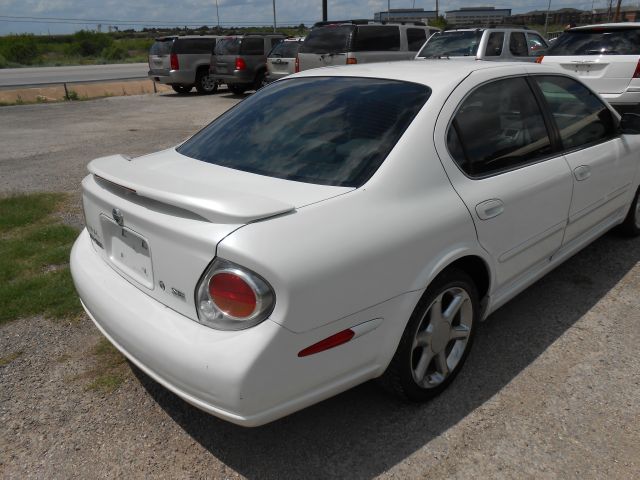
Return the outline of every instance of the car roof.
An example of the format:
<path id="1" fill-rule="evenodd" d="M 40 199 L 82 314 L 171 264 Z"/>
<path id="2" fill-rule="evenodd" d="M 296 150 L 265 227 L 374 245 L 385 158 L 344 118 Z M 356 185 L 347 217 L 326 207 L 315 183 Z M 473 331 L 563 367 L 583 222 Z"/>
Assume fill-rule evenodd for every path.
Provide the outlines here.
<path id="1" fill-rule="evenodd" d="M 588 30 L 600 28 L 640 28 L 640 22 L 626 22 L 622 23 L 607 23 L 590 25 L 571 28 L 569 31 L 580 30 Z"/>

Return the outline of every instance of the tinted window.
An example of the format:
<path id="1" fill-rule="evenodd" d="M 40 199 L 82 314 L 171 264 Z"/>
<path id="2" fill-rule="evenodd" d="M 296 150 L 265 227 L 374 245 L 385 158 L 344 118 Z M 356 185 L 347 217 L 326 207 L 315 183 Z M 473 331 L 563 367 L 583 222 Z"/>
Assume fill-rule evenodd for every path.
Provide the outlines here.
<path id="1" fill-rule="evenodd" d="M 150 51 L 150 55 L 169 55 L 171 52 L 171 48 L 173 44 L 173 39 L 169 39 L 167 40 L 156 40 L 154 44 L 151 47 Z"/>
<path id="2" fill-rule="evenodd" d="M 210 54 L 212 51 L 215 43 L 215 39 L 176 39 L 174 43 L 173 53 L 180 54 Z"/>
<path id="3" fill-rule="evenodd" d="M 418 29 L 409 28 L 407 31 L 408 47 L 409 51 L 418 51 L 422 46 L 425 42 L 427 38 L 426 31 L 422 29 Z"/>
<path id="4" fill-rule="evenodd" d="M 234 37 L 226 37 L 218 41 L 214 50 L 216 55 L 238 55 L 240 48 L 240 38 Z"/>
<path id="5" fill-rule="evenodd" d="M 270 48 L 272 48 L 282 42 L 283 42 L 284 39 L 282 38 L 276 38 L 272 37 L 268 40 L 270 40 L 270 44 L 269 42 Z"/>
<path id="6" fill-rule="evenodd" d="M 622 28 L 614 29 L 610 29 L 599 27 L 598 29 L 588 30 L 575 30 L 563 33 L 552 45 L 546 54 L 559 56 L 564 55 L 598 55 L 602 54 L 617 55 L 640 55 L 640 29 Z"/>
<path id="7" fill-rule="evenodd" d="M 527 33 L 529 50 L 530 55 L 536 56 L 540 50 L 548 48 L 544 39 L 540 35 L 533 33 Z"/>
<path id="8" fill-rule="evenodd" d="M 482 31 L 450 31 L 452 32 L 437 33 L 432 36 L 422 49 L 418 55 L 420 57 L 463 56 L 475 56 L 477 52 L 478 46 L 482 35 Z"/>
<path id="9" fill-rule="evenodd" d="M 260 37 L 259 38 L 253 37 L 248 38 L 241 39 L 240 54 L 249 55 L 264 55 L 264 39 Z"/>
<path id="10" fill-rule="evenodd" d="M 480 176 L 517 167 L 545 156 L 552 152 L 552 148 L 543 118 L 532 92 L 524 78 L 511 78 L 493 82 L 479 87 L 466 98 L 456 114 L 449 130 L 447 139 L 449 150 L 455 161 L 469 176 Z"/>
<path id="11" fill-rule="evenodd" d="M 422 85 L 398 81 L 366 78 L 336 77 L 313 77 L 280 81 L 264 88 L 221 116 L 177 149 L 180 153 L 207 162 L 235 169 L 273 177 L 319 184 L 357 187 L 363 184 L 379 167 L 430 95 L 430 89 Z"/>
<path id="12" fill-rule="evenodd" d="M 398 27 L 386 26 L 363 26 L 356 29 L 353 51 L 398 51 L 400 48 L 400 32 Z"/>
<path id="13" fill-rule="evenodd" d="M 485 56 L 499 56 L 502 54 L 504 39 L 504 32 L 492 32 L 489 36 L 485 53 Z"/>
<path id="14" fill-rule="evenodd" d="M 295 42 L 291 41 L 289 42 L 282 42 L 274 47 L 268 56 L 271 58 L 292 58 L 296 57 L 299 47 L 300 49 L 301 42 Z"/>
<path id="15" fill-rule="evenodd" d="M 529 51 L 528 46 L 525 38 L 525 34 L 521 32 L 511 32 L 509 44 L 510 52 L 513 56 L 529 56 Z"/>
<path id="16" fill-rule="evenodd" d="M 313 29 L 306 38 L 300 49 L 300 53 L 315 53 L 320 54 L 324 53 L 347 52 L 349 48 L 353 31 L 355 27 L 347 24 L 342 26 L 330 26 Z"/>
<path id="17" fill-rule="evenodd" d="M 616 130 L 616 123 L 609 109 L 590 91 L 584 86 L 575 80 L 565 77 L 544 76 L 535 77 L 551 110 L 557 126 L 559 130 L 564 148 L 571 149 L 605 140 L 614 135 Z"/>

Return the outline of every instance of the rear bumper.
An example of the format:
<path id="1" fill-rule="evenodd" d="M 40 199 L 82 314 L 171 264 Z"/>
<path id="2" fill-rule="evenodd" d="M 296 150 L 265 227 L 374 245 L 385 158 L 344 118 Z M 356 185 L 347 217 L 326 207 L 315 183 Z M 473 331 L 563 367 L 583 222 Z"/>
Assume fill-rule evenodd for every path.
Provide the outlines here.
<path id="1" fill-rule="evenodd" d="M 622 93 L 613 94 L 601 93 L 600 95 L 609 103 L 617 109 L 620 106 L 627 106 L 632 108 L 632 110 L 625 110 L 628 111 L 635 111 L 640 104 L 640 88 L 636 87 L 638 91 L 626 91 Z"/>
<path id="2" fill-rule="evenodd" d="M 125 280 L 97 255 L 85 228 L 76 241 L 71 252 L 71 270 L 74 282 L 85 310 L 104 336 L 133 363 L 153 379 L 189 403 L 209 413 L 238 425 L 249 426 L 262 425 L 336 394 L 380 374 L 383 367 L 374 361 L 379 350 L 378 345 L 384 333 L 382 328 L 328 352 L 301 358 L 296 353 L 328 335 L 324 328 L 298 335 L 270 320 L 250 329 L 234 332 L 215 330 L 204 326 L 174 311 L 153 299 Z M 335 329 L 344 327 L 331 326 L 329 330 L 335 333 Z M 352 318 L 351 323 L 360 322 L 359 318 Z"/>
<path id="3" fill-rule="evenodd" d="M 287 72 L 274 73 L 268 72 L 266 77 L 266 81 L 268 82 L 272 82 L 288 76 L 292 74 Z"/>
<path id="4" fill-rule="evenodd" d="M 148 71 L 148 77 L 153 80 L 159 83 L 170 85 L 193 85 L 195 82 L 195 72 L 188 71 L 182 70 L 172 70 L 167 73 L 165 72 L 159 74 L 152 71 Z"/>
<path id="5" fill-rule="evenodd" d="M 214 73 L 214 80 L 227 84 L 249 84 L 254 82 L 254 72 L 250 71 L 242 70 L 236 70 L 231 74 L 222 74 Z"/>

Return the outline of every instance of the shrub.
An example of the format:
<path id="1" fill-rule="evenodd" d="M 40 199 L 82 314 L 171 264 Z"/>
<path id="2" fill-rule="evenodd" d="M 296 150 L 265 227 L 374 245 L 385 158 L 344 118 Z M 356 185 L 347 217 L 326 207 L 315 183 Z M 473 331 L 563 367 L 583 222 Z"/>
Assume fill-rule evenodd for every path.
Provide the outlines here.
<path id="1" fill-rule="evenodd" d="M 7 61 L 5 57 L 1 54 L 0 55 L 0 68 L 7 68 Z"/>
<path id="2" fill-rule="evenodd" d="M 117 44 L 113 44 L 103 50 L 101 55 L 104 59 L 113 61 L 114 60 L 122 60 L 128 57 L 128 51 L 123 47 Z"/>
<path id="3" fill-rule="evenodd" d="M 6 60 L 20 64 L 29 65 L 33 63 L 37 58 L 39 54 L 38 47 L 36 42 L 32 35 L 21 35 L 19 36 L 10 36 L 6 38 L 3 54 Z"/>
<path id="4" fill-rule="evenodd" d="M 82 56 L 93 56 L 98 54 L 108 47 L 113 43 L 113 39 L 107 34 L 103 33 L 99 33 L 82 30 L 73 35 L 73 43 L 70 48 Z"/>

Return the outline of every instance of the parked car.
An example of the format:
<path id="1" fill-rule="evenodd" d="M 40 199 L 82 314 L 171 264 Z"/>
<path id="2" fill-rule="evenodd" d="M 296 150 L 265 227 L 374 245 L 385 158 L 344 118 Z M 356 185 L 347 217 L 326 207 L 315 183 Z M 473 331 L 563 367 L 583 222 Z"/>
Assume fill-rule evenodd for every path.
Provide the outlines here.
<path id="1" fill-rule="evenodd" d="M 267 76 L 266 81 L 271 82 L 277 80 L 293 73 L 297 54 L 301 44 L 304 39 L 297 38 L 287 39 L 278 44 L 272 49 L 267 58 Z"/>
<path id="2" fill-rule="evenodd" d="M 170 36 L 156 38 L 154 43 L 151 47 L 149 55 L 149 68 L 148 77 L 159 83 L 170 85 L 178 93 L 189 93 L 194 86 L 199 93 L 204 94 L 216 93 L 218 84 L 209 73 L 209 67 L 211 60 L 211 55 L 220 36 Z"/>
<path id="3" fill-rule="evenodd" d="M 469 28 L 448 30 L 433 35 L 416 56 L 417 59 L 428 58 L 472 58 L 477 60 L 500 61 L 533 61 L 548 48 L 548 42 L 537 32 L 524 28 L 506 27 L 484 28 Z"/>
<path id="4" fill-rule="evenodd" d="M 236 94 L 241 94 L 248 90 L 256 90 L 266 83 L 265 79 L 267 74 L 267 55 L 275 46 L 286 38 L 284 35 L 275 33 L 261 34 L 256 33 L 242 36 L 227 36 L 219 41 L 215 50 L 215 54 L 212 58 L 211 71 L 216 81 L 226 84 L 231 91 Z"/>
<path id="5" fill-rule="evenodd" d="M 558 38 L 539 61 L 544 64 L 555 65 L 566 71 L 578 76 L 585 83 L 597 92 L 620 112 L 640 112 L 640 23 L 625 23 L 594 25 L 569 29 Z"/>
<path id="6" fill-rule="evenodd" d="M 300 47 L 296 63 L 296 72 L 325 66 L 406 60 L 411 59 L 433 33 L 441 30 L 437 28 L 426 26 L 420 22 L 401 24 L 382 23 L 363 20 L 317 23 Z"/>
<path id="7" fill-rule="evenodd" d="M 85 310 L 108 340 L 144 372 L 188 402 L 225 420 L 247 426 L 264 424 L 381 375 L 388 386 L 411 400 L 425 401 L 449 386 L 467 358 L 479 322 L 535 281 L 615 225 L 634 237 L 640 233 L 639 173 L 640 117 L 631 113 L 620 117 L 607 103 L 571 75 L 540 64 L 433 61 L 384 63 L 309 70 L 265 86 L 177 147 L 134 159 L 118 155 L 93 160 L 82 184 L 86 226 L 71 250 L 71 273 Z"/>

